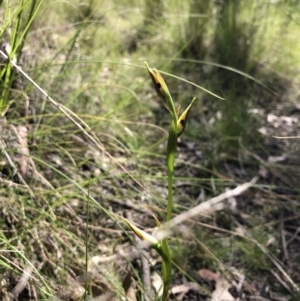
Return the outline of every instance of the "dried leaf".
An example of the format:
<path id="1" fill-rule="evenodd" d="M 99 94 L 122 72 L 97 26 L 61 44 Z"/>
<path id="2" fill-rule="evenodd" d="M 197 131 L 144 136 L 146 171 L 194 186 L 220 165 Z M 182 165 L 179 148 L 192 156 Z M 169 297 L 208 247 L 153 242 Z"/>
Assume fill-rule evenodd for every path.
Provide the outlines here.
<path id="1" fill-rule="evenodd" d="M 126 294 L 126 296 L 128 301 L 135 301 L 137 300 L 136 296 L 135 291 L 132 286 L 131 272 L 129 271 L 128 271 L 122 282 L 122 285 L 124 290 Z"/>
<path id="2" fill-rule="evenodd" d="M 227 281 L 225 277 L 217 273 L 215 273 L 207 269 L 202 269 L 197 272 L 202 279 L 210 281 L 215 281 L 216 283 L 216 287 L 214 291 L 212 293 L 212 297 L 211 301 L 235 301 L 235 299 L 228 290 L 232 285 Z"/>
<path id="3" fill-rule="evenodd" d="M 211 271 L 207 269 L 200 269 L 198 272 L 199 276 L 204 280 L 213 281 L 217 281 L 217 280 L 219 276 L 218 274 Z"/>
<path id="4" fill-rule="evenodd" d="M 216 287 L 212 294 L 212 301 L 234 301 L 236 300 L 231 294 L 228 290 L 232 286 L 224 277 L 220 275 L 217 280 L 216 283 Z"/>
<path id="5" fill-rule="evenodd" d="M 158 297 L 161 297 L 163 292 L 163 282 L 161 276 L 156 272 L 154 272 L 151 277 L 152 283 L 153 288 L 154 288 L 156 293 Z"/>
<path id="6" fill-rule="evenodd" d="M 176 300 L 182 300 L 187 293 L 191 290 L 198 292 L 203 293 L 200 288 L 198 284 L 193 282 L 188 282 L 183 284 L 175 286 L 171 289 L 172 293 L 172 294 L 177 295 Z"/>
<path id="7" fill-rule="evenodd" d="M 135 301 L 137 300 L 136 296 L 135 291 L 132 286 L 130 286 L 126 294 L 127 300 L 130 301 Z"/>

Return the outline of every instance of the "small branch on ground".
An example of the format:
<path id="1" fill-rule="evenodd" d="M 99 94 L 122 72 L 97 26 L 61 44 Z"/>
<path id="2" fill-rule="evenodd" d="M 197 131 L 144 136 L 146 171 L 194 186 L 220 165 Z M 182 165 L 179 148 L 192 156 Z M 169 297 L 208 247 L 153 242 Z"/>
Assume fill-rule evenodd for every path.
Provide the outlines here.
<path id="1" fill-rule="evenodd" d="M 25 268 L 21 276 L 21 277 L 15 287 L 11 290 L 10 294 L 11 296 L 11 300 L 19 299 L 18 298 L 18 297 L 23 291 L 26 286 L 27 285 L 32 273 L 33 269 L 33 265 L 30 265 L 26 267 Z"/>
<path id="2" fill-rule="evenodd" d="M 204 214 L 203 215 L 216 211 L 216 207 L 225 200 L 239 195 L 246 191 L 256 183 L 259 177 L 255 177 L 249 182 L 242 184 L 231 190 L 228 190 L 220 195 L 209 200 L 177 216 L 170 221 L 170 229 L 171 229 L 180 224 L 200 214 Z M 166 237 L 167 235 L 166 231 L 162 230 L 156 233 L 155 237 L 160 240 Z"/>

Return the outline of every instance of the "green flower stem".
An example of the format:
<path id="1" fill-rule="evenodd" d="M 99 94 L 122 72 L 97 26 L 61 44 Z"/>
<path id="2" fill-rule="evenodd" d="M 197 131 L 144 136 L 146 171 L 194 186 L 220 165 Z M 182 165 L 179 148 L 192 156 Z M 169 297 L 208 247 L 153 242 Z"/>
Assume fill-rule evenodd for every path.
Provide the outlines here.
<path id="1" fill-rule="evenodd" d="M 168 293 L 170 288 L 171 280 L 171 270 L 172 266 L 170 253 L 170 249 L 166 238 L 162 240 L 162 249 L 164 256 L 163 258 L 162 256 L 162 270 L 164 286 L 163 290 L 162 301 L 166 301 L 168 298 Z"/>
<path id="2" fill-rule="evenodd" d="M 172 216 L 173 200 L 173 186 L 174 166 L 176 153 L 177 145 L 177 123 L 178 122 L 173 119 L 169 131 L 169 133 L 167 145 L 167 163 L 168 185 L 168 197 L 167 218 L 167 222 L 171 221 Z"/>
<path id="3" fill-rule="evenodd" d="M 177 147 L 177 132 L 178 134 L 177 125 L 177 116 L 172 98 L 170 97 L 170 102 L 173 104 L 171 113 L 172 117 L 171 127 L 170 125 L 168 140 L 167 145 L 167 163 L 168 185 L 168 195 L 167 216 L 167 220 L 166 231 L 169 232 L 169 222 L 172 218 L 173 202 L 173 183 L 174 169 L 175 159 Z M 171 268 L 172 266 L 171 261 L 170 250 L 167 239 L 166 237 L 162 242 L 162 247 L 165 254 L 167 254 L 167 260 L 163 260 L 163 268 L 164 288 L 163 293 L 162 300 L 167 300 L 168 294 L 170 288 L 171 278 Z"/>
<path id="4" fill-rule="evenodd" d="M 170 250 L 167 239 L 170 228 L 169 222 L 172 218 L 173 200 L 173 186 L 174 168 L 178 137 L 182 134 L 185 128 L 188 115 L 195 98 L 193 99 L 191 103 L 181 116 L 178 116 L 180 108 L 176 111 L 172 97 L 167 86 L 158 70 L 150 68 L 146 61 L 145 63 L 157 94 L 163 101 L 165 105 L 172 117 L 168 138 L 166 160 L 168 180 L 168 193 L 167 216 L 166 230 L 167 234 L 161 243 L 161 249 L 159 244 L 153 242 L 152 245 L 156 249 L 162 257 L 162 270 L 164 285 L 162 301 L 166 301 L 168 298 L 168 293 L 170 288 L 171 278 L 171 270 L 172 266 L 171 259 Z M 148 235 L 141 235 L 141 232 L 136 230 L 134 226 L 131 226 L 134 231 L 142 238 L 147 238 L 151 241 Z M 160 224 L 156 218 L 155 217 L 157 224 Z"/>

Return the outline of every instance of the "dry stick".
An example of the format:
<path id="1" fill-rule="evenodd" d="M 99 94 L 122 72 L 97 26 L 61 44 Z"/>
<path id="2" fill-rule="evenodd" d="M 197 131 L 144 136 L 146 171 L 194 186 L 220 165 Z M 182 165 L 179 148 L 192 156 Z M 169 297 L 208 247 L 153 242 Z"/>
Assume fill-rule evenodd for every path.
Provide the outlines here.
<path id="1" fill-rule="evenodd" d="M 281 227 L 280 225 L 281 231 L 281 235 L 282 243 L 283 251 L 285 259 L 286 260 L 288 261 L 290 259 L 289 257 L 289 253 L 288 253 L 286 240 L 284 226 L 283 227 L 283 222 L 281 222 Z"/>
<path id="2" fill-rule="evenodd" d="M 280 277 L 275 271 L 271 270 L 271 272 L 273 275 L 282 285 L 284 287 L 291 293 L 292 292 L 290 288 Z"/>
<path id="3" fill-rule="evenodd" d="M 279 136 L 273 136 L 273 138 L 280 139 L 300 139 L 300 136 L 288 136 L 284 137 L 283 135 L 283 137 Z"/>
<path id="4" fill-rule="evenodd" d="M 142 188 L 144 189 L 143 185 L 137 180 L 134 177 L 124 166 L 117 161 L 108 153 L 95 135 L 90 128 L 80 117 L 70 110 L 64 106 L 57 102 L 46 93 L 28 74 L 23 71 L 21 67 L 11 60 L 9 58 L 1 49 L 0 53 L 5 59 L 9 60 L 12 65 L 35 87 L 56 107 L 74 124 L 83 132 L 85 136 L 89 138 L 99 149 L 119 167 L 128 174 L 131 179 Z M 91 133 L 89 135 L 88 131 Z M 86 127 L 86 129 L 83 128 Z"/>
<path id="5" fill-rule="evenodd" d="M 231 190 L 228 190 L 220 195 L 209 200 L 177 216 L 170 221 L 169 225 L 171 230 L 180 224 L 200 214 L 206 214 L 209 212 L 219 210 L 221 205 L 223 201 L 229 198 L 237 196 L 247 190 L 255 184 L 259 177 L 255 177 L 249 182 L 242 184 Z M 161 230 L 157 231 L 153 236 L 160 241 L 170 235 L 170 230 L 168 233 L 166 230 L 166 225 L 164 225 Z M 149 247 L 149 243 L 146 241 L 142 241 L 139 243 L 139 247 L 144 248 Z M 121 256 L 126 256 L 125 254 Z"/>
<path id="6" fill-rule="evenodd" d="M 183 222 L 196 216 L 200 214 L 206 214 L 210 211 L 212 211 L 214 207 L 218 205 L 225 200 L 239 195 L 250 188 L 250 187 L 254 185 L 258 179 L 258 177 L 255 177 L 249 182 L 242 184 L 231 190 L 228 190 L 220 195 L 200 204 L 200 205 L 197 206 L 177 216 L 170 221 L 170 228 L 173 228 L 178 225 L 183 223 Z M 166 231 L 160 231 L 154 236 L 159 240 L 160 240 L 166 237 L 167 235 Z"/>
<path id="7" fill-rule="evenodd" d="M 33 267 L 31 265 L 26 267 L 25 268 L 21 276 L 21 277 L 16 285 L 11 291 L 10 293 L 12 297 L 12 300 L 17 299 L 18 299 L 19 294 L 23 291 L 26 285 L 27 285 L 33 271 Z"/>

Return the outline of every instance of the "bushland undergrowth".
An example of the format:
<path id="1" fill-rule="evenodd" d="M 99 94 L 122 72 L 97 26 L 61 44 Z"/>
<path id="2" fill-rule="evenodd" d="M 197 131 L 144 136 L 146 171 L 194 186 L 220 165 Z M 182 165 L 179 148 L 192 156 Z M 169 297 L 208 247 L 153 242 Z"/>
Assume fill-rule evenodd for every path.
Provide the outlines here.
<path id="1" fill-rule="evenodd" d="M 0 300 L 85 300 L 89 298 L 155 300 L 161 299 L 161 259 L 149 249 L 141 250 L 123 221 L 125 217 L 147 233 L 152 233 L 155 226 L 153 214 L 163 221 L 167 211 L 167 177 L 165 171 L 165 153 L 169 120 L 167 112 L 151 86 L 144 64 L 145 60 L 160 70 L 176 102 L 185 107 L 196 96 L 185 133 L 178 141 L 173 188 L 173 218 L 258 175 L 256 185 L 240 196 L 233 196 L 223 203 L 175 228 L 168 239 L 173 263 L 170 300 L 209 300 L 214 297 L 222 277 L 229 283 L 238 283 L 225 290 L 235 300 L 298 300 L 299 274 L 299 143 L 297 138 L 299 119 L 299 12 L 297 1 L 247 1 L 237 0 L 215 1 L 96 1 L 48 2 L 40 0 L 18 1 L 0 1 L 1 28 L 0 35 L 1 178 L 0 235 Z M 218 95 L 219 99 L 205 92 L 203 88 Z M 206 272 L 219 272 L 220 277 Z"/>

